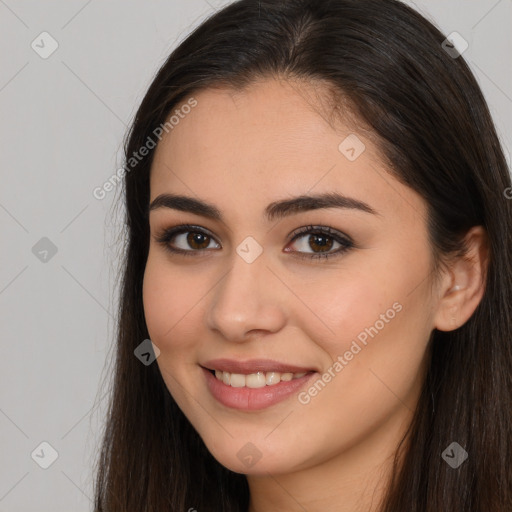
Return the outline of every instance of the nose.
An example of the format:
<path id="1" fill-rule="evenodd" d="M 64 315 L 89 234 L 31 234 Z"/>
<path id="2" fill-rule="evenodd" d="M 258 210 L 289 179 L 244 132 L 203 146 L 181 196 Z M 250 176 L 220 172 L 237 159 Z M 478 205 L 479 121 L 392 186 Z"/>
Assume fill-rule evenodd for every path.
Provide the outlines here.
<path id="1" fill-rule="evenodd" d="M 242 342 L 246 341 L 255 334 L 272 333 L 278 332 L 284 325 L 286 320 L 286 312 L 284 306 L 286 302 L 286 292 L 285 288 L 268 267 L 264 253 L 250 264 L 236 253 L 234 253 L 231 267 L 220 280 L 212 292 L 206 314 L 206 322 L 209 329 L 215 331 L 228 341 L 237 342 Z"/>

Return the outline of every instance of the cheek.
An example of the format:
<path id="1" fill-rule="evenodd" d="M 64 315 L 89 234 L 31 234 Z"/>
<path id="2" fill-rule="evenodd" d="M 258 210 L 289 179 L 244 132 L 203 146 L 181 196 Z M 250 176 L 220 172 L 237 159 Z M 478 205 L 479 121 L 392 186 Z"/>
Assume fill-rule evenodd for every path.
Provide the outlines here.
<path id="1" fill-rule="evenodd" d="M 403 377 L 400 387 L 407 387 L 417 376 L 417 371 L 422 361 L 431 329 L 431 304 L 425 270 L 428 265 L 427 258 L 417 258 L 415 264 L 405 262 L 396 253 L 377 259 L 370 265 L 362 265 L 367 271 L 340 270 L 339 275 L 318 281 L 314 289 L 302 288 L 301 295 L 314 312 L 300 315 L 296 312 L 296 318 L 300 318 L 301 328 L 329 356 L 332 372 L 343 377 L 344 382 L 368 379 L 370 370 L 381 371 L 389 384 L 396 381 L 398 371 Z M 341 366 L 332 367 L 341 358 Z"/>
<path id="2" fill-rule="evenodd" d="M 183 383 L 198 368 L 192 368 L 191 359 L 189 355 L 194 349 L 194 345 L 191 341 L 190 326 L 197 323 L 194 319 L 199 311 L 199 302 L 207 291 L 201 289 L 201 282 L 194 283 L 194 278 L 187 273 L 169 264 L 164 256 L 150 252 L 145 269 L 142 289 L 144 313 L 149 336 L 152 341 L 160 350 L 160 354 L 156 361 L 167 388 L 180 407 L 187 409 L 187 394 L 183 390 Z"/>
<path id="3" fill-rule="evenodd" d="M 399 289 L 386 284 L 380 283 L 377 276 L 372 273 L 364 273 L 341 269 L 336 276 L 336 270 L 315 282 L 315 286 L 294 285 L 297 294 L 303 299 L 303 303 L 309 306 L 309 311 L 300 303 L 295 314 L 297 319 L 301 319 L 302 329 L 308 333 L 310 339 L 315 340 L 334 358 L 350 349 L 353 340 L 359 339 L 362 347 L 365 340 L 369 335 L 365 329 L 369 328 L 377 322 L 378 330 L 387 330 L 388 322 L 392 322 L 396 315 L 400 305 L 393 306 L 402 295 Z M 380 315 L 384 315 L 383 320 Z"/>
<path id="4" fill-rule="evenodd" d="M 170 265 L 158 254 L 152 256 L 151 251 L 145 269 L 142 289 L 144 312 L 149 334 L 151 338 L 161 350 L 169 349 L 176 346 L 183 337 L 178 334 L 195 314 L 196 308 L 205 292 L 201 287 L 200 281 L 195 282 L 193 275 Z"/>

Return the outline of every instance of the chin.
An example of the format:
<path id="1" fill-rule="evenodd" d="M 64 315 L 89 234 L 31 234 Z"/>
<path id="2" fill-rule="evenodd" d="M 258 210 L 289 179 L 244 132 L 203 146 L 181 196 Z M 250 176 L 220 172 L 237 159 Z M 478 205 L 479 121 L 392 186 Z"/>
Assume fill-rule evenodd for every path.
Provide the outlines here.
<path id="1" fill-rule="evenodd" d="M 230 440 L 230 445 L 225 450 L 224 448 L 213 450 L 207 447 L 214 458 L 223 466 L 236 473 L 251 475 L 263 475 L 285 473 L 289 472 L 292 468 L 296 468 L 300 461 L 294 461 L 285 453 L 281 449 L 276 455 L 275 451 L 263 446 L 257 446 L 251 442 Z"/>

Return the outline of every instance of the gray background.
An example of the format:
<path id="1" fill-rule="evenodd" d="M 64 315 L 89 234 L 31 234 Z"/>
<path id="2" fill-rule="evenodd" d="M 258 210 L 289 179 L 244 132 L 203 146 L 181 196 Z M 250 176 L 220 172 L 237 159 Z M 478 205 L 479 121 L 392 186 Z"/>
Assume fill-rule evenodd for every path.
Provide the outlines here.
<path id="1" fill-rule="evenodd" d="M 116 277 L 120 247 L 117 240 L 122 230 L 122 207 L 115 207 L 120 187 L 98 200 L 91 193 L 122 166 L 121 142 L 128 125 L 152 77 L 171 49 L 212 11 L 229 2 L 209 0 L 137 0 L 46 0 L 0 0 L 0 33 L 3 63 L 0 70 L 1 142 L 0 234 L 1 238 L 0 265 L 1 356 L 0 367 L 0 512 L 88 511 L 92 509 L 92 466 L 100 437 L 110 365 L 117 300 Z M 456 30 L 470 43 L 464 54 L 486 95 L 503 144 L 509 148 L 512 142 L 512 40 L 511 35 L 512 0 L 439 0 L 414 2 L 416 8 L 448 34 Z M 44 60 L 30 45 L 46 30 L 60 45 L 53 54 Z M 51 461 L 51 450 L 39 444 L 45 440 L 59 453 L 57 459 L 45 470 L 40 465 Z M 48 251 L 47 237 L 58 252 Z"/>

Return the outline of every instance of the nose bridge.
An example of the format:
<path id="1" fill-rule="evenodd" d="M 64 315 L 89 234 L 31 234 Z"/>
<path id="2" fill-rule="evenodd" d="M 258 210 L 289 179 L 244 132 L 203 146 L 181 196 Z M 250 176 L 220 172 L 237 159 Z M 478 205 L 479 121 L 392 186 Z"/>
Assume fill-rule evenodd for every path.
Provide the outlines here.
<path id="1" fill-rule="evenodd" d="M 242 341 L 248 332 L 254 330 L 265 330 L 273 332 L 278 329 L 284 317 L 278 301 L 274 293 L 275 288 L 274 277 L 267 267 L 267 261 L 261 247 L 255 240 L 245 239 L 233 252 L 230 262 L 230 268 L 215 288 L 208 310 L 207 319 L 208 327 L 221 333 L 226 339 Z"/>

